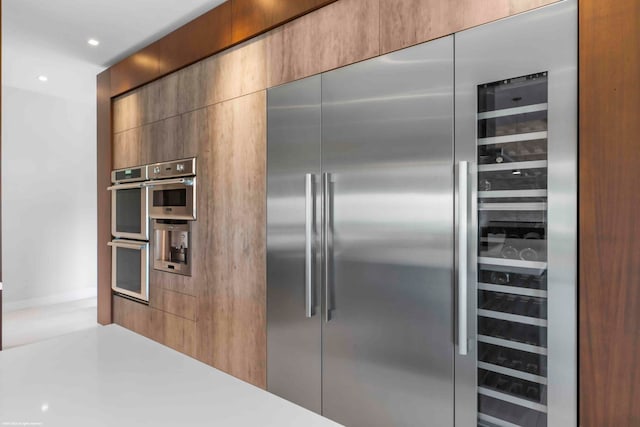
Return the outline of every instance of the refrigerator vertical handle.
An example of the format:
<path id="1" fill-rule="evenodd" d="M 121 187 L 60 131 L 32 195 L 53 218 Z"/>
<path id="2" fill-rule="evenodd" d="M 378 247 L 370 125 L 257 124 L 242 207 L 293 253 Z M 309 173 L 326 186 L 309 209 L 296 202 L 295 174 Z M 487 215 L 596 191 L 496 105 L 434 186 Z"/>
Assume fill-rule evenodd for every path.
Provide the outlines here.
<path id="1" fill-rule="evenodd" d="M 314 209 L 315 201 L 314 182 L 314 175 L 308 173 L 305 177 L 305 316 L 310 319 L 313 315 L 313 280 L 314 274 L 313 267 L 314 263 L 313 251 Z"/>
<path id="2" fill-rule="evenodd" d="M 331 249 L 330 245 L 331 211 L 331 191 L 330 186 L 331 182 L 329 173 L 323 173 L 323 184 L 322 188 L 323 194 L 323 248 L 324 270 L 323 274 L 324 280 L 325 304 L 325 323 L 330 321 L 331 304 L 330 285 L 330 274 L 331 268 L 330 263 Z"/>
<path id="3" fill-rule="evenodd" d="M 458 336 L 458 351 L 460 355 L 467 355 L 468 351 L 467 312 L 467 274 L 468 252 L 468 176 L 469 165 L 467 161 L 460 161 L 458 167 L 458 264 L 457 273 L 458 296 L 457 300 L 458 304 L 457 310 Z"/>

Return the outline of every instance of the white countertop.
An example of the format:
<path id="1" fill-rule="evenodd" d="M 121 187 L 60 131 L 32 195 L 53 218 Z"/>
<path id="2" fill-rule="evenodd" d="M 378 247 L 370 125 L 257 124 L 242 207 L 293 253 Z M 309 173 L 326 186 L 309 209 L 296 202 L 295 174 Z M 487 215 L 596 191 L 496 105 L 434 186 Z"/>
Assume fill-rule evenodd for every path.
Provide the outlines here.
<path id="1" fill-rule="evenodd" d="M 305 409 L 116 325 L 110 325 L 68 335 L 39 343 L 0 352 L 0 425 L 85 426 L 240 426 L 280 427 L 292 426 L 337 426 L 337 424 Z"/>

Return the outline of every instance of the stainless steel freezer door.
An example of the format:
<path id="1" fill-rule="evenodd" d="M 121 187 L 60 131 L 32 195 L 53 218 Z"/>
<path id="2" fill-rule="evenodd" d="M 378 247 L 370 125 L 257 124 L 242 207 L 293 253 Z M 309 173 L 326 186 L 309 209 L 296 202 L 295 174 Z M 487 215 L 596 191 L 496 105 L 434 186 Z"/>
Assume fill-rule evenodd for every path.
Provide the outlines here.
<path id="1" fill-rule="evenodd" d="M 569 427 L 577 425 L 576 286 L 577 104 L 577 1 L 566 0 L 532 11 L 455 34 L 456 73 L 455 78 L 456 162 L 469 161 L 472 165 L 469 177 L 470 205 L 468 259 L 468 329 L 471 342 L 468 355 L 456 355 L 456 426 L 491 425 Z M 478 283 L 479 269 L 488 258 L 478 259 L 478 216 L 530 217 L 546 212 L 546 263 L 537 263 L 511 259 L 507 253 L 502 255 L 502 270 L 517 276 L 524 273 L 534 275 L 532 267 L 538 264 L 546 266 L 546 288 L 536 291 L 516 287 L 510 280 L 488 280 Z M 523 375 L 521 371 L 488 365 L 477 349 L 478 329 L 493 313 L 475 311 L 481 297 L 498 289 L 506 289 L 514 295 L 537 295 L 546 299 L 546 318 L 538 320 L 517 316 L 508 318 L 511 325 L 541 325 L 537 330 L 546 335 L 546 346 L 527 345 L 500 332 L 501 337 L 488 335 L 490 328 L 482 331 L 483 347 L 491 345 L 546 357 L 547 371 L 543 378 Z M 513 395 L 511 388 L 504 392 L 478 387 L 479 369 L 517 378 L 533 378 L 546 391 L 539 404 Z M 519 162 L 513 171 L 513 176 L 546 161 L 546 181 L 524 190 L 502 191 L 510 188 L 489 188 L 492 183 L 477 176 L 508 169 L 508 162 Z M 480 103 L 479 94 L 487 86 L 530 85 L 525 80 L 533 77 L 547 86 L 539 92 L 549 98 L 528 102 L 520 96 L 504 97 L 488 108 Z M 514 117 L 540 114 L 544 119 L 538 121 L 544 131 L 533 130 Z M 496 403 L 492 414 L 479 413 L 477 404 L 479 397 Z M 510 156 L 478 158 L 489 144 Z M 536 160 L 536 149 L 545 157 L 544 161 Z M 480 135 L 492 126 L 494 134 Z M 538 418 L 528 417 L 532 411 L 541 414 Z M 511 101 L 525 106 L 512 109 Z M 508 144 L 519 147 L 509 154 Z M 503 193 L 491 201 L 492 194 Z M 519 409 L 525 415 L 516 417 Z"/>
<path id="2" fill-rule="evenodd" d="M 321 365 L 320 264 L 319 237 L 319 212 L 309 212 L 307 208 L 320 209 L 319 191 L 321 135 L 320 75 L 268 90 L 268 130 L 267 159 L 268 165 L 267 196 L 267 387 L 269 391 L 318 413 L 321 413 Z"/>
<path id="3" fill-rule="evenodd" d="M 453 37 L 447 37 L 328 73 L 322 76 L 322 158 L 324 178 L 330 185 L 325 190 L 326 254 L 328 321 L 323 327 L 323 415 L 351 427 L 400 426 L 428 425 L 434 427 L 453 425 L 453 195 Z"/>

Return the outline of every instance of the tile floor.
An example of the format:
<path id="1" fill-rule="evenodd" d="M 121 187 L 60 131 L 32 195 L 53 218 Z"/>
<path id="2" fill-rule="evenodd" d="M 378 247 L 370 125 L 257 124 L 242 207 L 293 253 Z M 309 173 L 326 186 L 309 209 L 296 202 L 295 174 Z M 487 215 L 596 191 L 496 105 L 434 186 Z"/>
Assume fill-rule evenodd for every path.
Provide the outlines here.
<path id="1" fill-rule="evenodd" d="M 93 328 L 97 326 L 96 307 L 96 298 L 88 299 L 53 305 L 31 308 L 3 313 L 3 350 L 45 340 L 77 331 Z"/>

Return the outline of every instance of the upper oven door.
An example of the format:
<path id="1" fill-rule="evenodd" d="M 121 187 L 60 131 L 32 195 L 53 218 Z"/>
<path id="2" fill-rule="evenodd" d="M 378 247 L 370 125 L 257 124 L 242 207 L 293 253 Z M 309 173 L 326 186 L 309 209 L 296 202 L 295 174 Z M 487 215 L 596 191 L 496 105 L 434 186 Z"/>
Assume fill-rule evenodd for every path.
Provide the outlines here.
<path id="1" fill-rule="evenodd" d="M 192 220 L 196 219 L 196 177 L 190 177 L 184 178 L 150 181 L 145 184 L 150 189 L 149 214 L 150 218 L 163 219 L 171 219 Z"/>
<path id="2" fill-rule="evenodd" d="M 108 188 L 112 191 L 112 234 L 114 237 L 140 240 L 148 240 L 149 236 L 148 201 L 148 190 L 141 181 L 137 183 L 118 184 Z"/>

